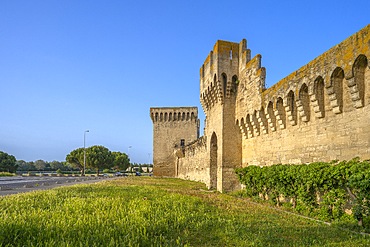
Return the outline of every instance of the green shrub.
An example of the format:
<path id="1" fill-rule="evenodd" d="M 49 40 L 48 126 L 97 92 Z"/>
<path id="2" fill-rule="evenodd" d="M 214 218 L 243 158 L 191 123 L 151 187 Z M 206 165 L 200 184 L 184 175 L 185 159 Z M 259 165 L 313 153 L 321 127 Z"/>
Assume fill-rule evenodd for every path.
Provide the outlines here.
<path id="1" fill-rule="evenodd" d="M 370 215 L 370 165 L 369 161 L 361 161 L 357 158 L 350 161 L 334 162 L 325 163 L 320 162 L 298 165 L 277 165 L 261 167 L 255 166 L 251 166 L 237 169 L 236 172 L 241 183 L 245 185 L 245 193 L 252 198 L 258 196 L 262 199 L 267 200 L 278 206 L 282 205 L 279 198 L 286 198 L 285 204 L 290 203 L 292 209 L 302 214 L 310 216 L 314 216 L 323 220 L 334 221 L 340 219 L 345 212 L 345 207 L 353 211 L 353 216 L 357 221 L 360 226 L 365 225 L 370 228 L 364 220 Z"/>
<path id="2" fill-rule="evenodd" d="M 0 177 L 15 176 L 16 174 L 15 173 L 5 172 L 0 172 Z"/>

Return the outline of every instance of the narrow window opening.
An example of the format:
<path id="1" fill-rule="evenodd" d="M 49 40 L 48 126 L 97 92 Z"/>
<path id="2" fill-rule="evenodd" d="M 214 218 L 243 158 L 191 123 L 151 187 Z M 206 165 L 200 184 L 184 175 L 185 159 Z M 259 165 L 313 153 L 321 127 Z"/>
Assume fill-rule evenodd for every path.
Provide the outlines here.
<path id="1" fill-rule="evenodd" d="M 223 73 L 222 76 L 223 91 L 224 95 L 226 95 L 227 83 L 227 77 L 225 73 Z"/>
<path id="2" fill-rule="evenodd" d="M 314 111 L 319 114 L 318 115 L 319 118 L 325 117 L 325 109 L 324 88 L 325 86 L 323 78 L 320 76 L 315 80 L 314 85 L 314 91 L 318 106 L 318 111 Z"/>
<path id="3" fill-rule="evenodd" d="M 180 145 L 182 148 L 185 147 L 185 139 L 181 139 L 180 141 Z"/>

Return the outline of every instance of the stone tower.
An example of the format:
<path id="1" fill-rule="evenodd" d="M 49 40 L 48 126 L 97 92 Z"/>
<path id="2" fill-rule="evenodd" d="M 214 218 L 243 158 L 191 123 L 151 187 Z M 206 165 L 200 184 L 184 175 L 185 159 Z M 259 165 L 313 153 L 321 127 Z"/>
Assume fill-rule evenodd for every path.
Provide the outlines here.
<path id="1" fill-rule="evenodd" d="M 262 56 L 258 54 L 251 59 L 251 51 L 247 49 L 246 40 L 237 43 L 218 40 L 200 68 L 200 100 L 206 116 L 204 132 L 204 136 L 197 139 L 199 130 L 196 108 L 151 108 L 151 116 L 154 128 L 154 167 L 156 175 L 175 177 L 203 182 L 209 187 L 222 191 L 237 190 L 240 185 L 235 173 L 235 168 L 242 166 L 256 165 L 260 166 L 278 164 L 303 164 L 316 161 L 347 160 L 357 157 L 364 159 L 370 158 L 370 69 L 370 25 L 369 25 L 267 89 L 265 85 L 266 71 L 261 65 Z"/>
<path id="2" fill-rule="evenodd" d="M 206 116 L 205 136 L 207 137 L 207 144 L 210 157 L 209 162 L 210 188 L 214 188 L 220 191 L 227 191 L 232 190 L 239 186 L 235 173 L 235 168 L 240 166 L 242 157 L 241 150 L 241 135 L 238 127 L 235 123 L 235 112 L 236 98 L 239 80 L 239 74 L 242 68 L 250 58 L 250 51 L 246 49 L 246 40 L 243 40 L 240 44 L 236 43 L 218 40 L 213 49 L 206 59 L 200 70 L 200 100 Z"/>
<path id="3" fill-rule="evenodd" d="M 183 148 L 189 143 L 195 140 L 199 137 L 199 128 L 198 111 L 197 107 L 157 107 L 153 108 L 150 108 L 150 114 L 153 124 L 153 172 L 155 176 L 174 177 L 176 176 L 176 161 L 178 156 L 182 154 L 175 154 L 175 152 L 183 152 Z"/>

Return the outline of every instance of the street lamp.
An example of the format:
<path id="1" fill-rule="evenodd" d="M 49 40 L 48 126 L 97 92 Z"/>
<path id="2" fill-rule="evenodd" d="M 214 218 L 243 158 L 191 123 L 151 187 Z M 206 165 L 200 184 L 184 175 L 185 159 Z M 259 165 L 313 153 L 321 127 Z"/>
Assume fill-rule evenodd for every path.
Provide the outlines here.
<path id="1" fill-rule="evenodd" d="M 85 130 L 87 131 L 84 131 L 84 165 L 83 176 L 85 176 L 86 162 L 86 150 L 85 146 L 86 140 L 86 133 L 90 131 L 89 130 Z"/>
<path id="2" fill-rule="evenodd" d="M 149 169 L 151 162 L 151 153 L 148 153 L 149 160 L 148 158 L 147 172 L 149 173 Z"/>
<path id="3" fill-rule="evenodd" d="M 128 148 L 128 152 L 127 155 L 129 159 L 130 152 L 130 148 L 131 150 L 132 146 L 129 146 Z M 129 163 L 130 167 L 130 171 L 132 172 L 132 166 L 131 162 Z"/>

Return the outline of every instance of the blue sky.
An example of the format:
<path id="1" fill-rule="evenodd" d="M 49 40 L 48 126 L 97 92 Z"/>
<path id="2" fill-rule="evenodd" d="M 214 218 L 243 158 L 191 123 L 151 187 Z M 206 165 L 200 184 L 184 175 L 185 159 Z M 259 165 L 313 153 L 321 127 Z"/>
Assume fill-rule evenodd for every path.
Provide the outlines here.
<path id="1" fill-rule="evenodd" d="M 272 85 L 370 23 L 370 0 L 350 1 L 247 1 L 194 1 L 94 0 L 35 0 L 31 1 L 1 0 L 0 5 L 0 150 L 13 155 L 20 160 L 33 161 L 38 159 L 63 161 L 70 151 L 83 145 L 84 130 L 89 130 L 86 136 L 86 146 L 103 145 L 114 151 L 129 152 L 132 162 L 147 163 L 152 159 L 152 123 L 149 116 L 149 108 L 153 106 L 198 106 L 202 123 L 205 118 L 199 102 L 199 69 L 217 39 L 238 42 L 245 37 L 253 55 L 262 54 L 262 64 L 267 70 L 267 87 Z"/>

